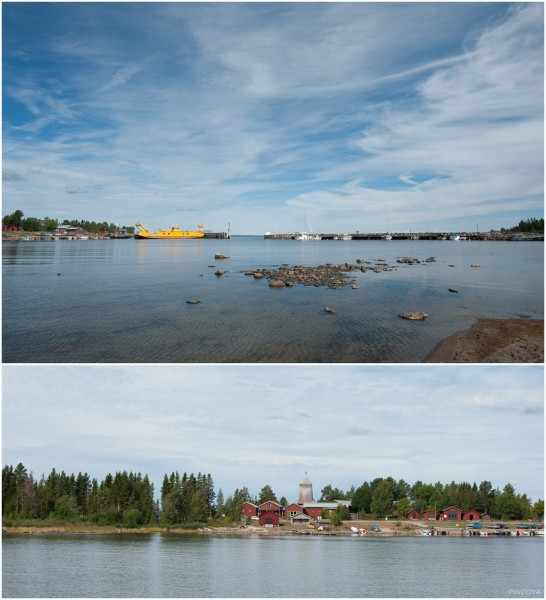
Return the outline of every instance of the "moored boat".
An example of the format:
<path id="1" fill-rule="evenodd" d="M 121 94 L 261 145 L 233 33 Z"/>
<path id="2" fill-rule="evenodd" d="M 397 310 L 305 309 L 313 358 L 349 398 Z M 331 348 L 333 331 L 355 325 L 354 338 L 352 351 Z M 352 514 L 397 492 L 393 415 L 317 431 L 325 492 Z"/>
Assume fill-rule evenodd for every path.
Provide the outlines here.
<path id="1" fill-rule="evenodd" d="M 338 239 L 341 241 L 349 241 L 353 239 L 351 235 L 347 234 L 341 234 Z"/>
<path id="2" fill-rule="evenodd" d="M 450 233 L 448 237 L 449 241 L 460 241 L 460 237 L 458 233 Z"/>
<path id="3" fill-rule="evenodd" d="M 350 527 L 352 533 L 356 534 L 360 533 L 359 532 L 358 528 L 357 528 L 353 526 Z"/>
<path id="4" fill-rule="evenodd" d="M 204 225 L 199 225 L 194 231 L 183 231 L 177 225 L 168 230 L 161 230 L 151 233 L 139 220 L 136 224 L 136 228 L 138 229 L 138 233 L 135 234 L 135 238 L 140 239 L 195 239 L 204 237 Z"/>

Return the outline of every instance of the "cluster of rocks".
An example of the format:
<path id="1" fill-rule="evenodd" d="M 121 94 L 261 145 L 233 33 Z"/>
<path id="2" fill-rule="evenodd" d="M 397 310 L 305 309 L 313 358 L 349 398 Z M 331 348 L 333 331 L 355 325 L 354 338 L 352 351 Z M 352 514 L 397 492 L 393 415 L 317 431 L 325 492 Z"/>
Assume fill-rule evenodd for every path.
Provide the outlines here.
<path id="1" fill-rule="evenodd" d="M 286 263 L 277 269 L 257 269 L 246 271 L 244 275 L 252 276 L 256 279 L 260 279 L 265 278 L 271 281 L 270 287 L 280 287 L 285 286 L 290 287 L 296 284 L 319 287 L 326 286 L 334 289 L 341 286 L 356 285 L 356 280 L 348 277 L 345 273 L 353 271 L 362 270 L 359 266 L 346 263 L 339 265 L 332 265 L 328 264 L 311 267 L 300 265 L 289 267 Z"/>

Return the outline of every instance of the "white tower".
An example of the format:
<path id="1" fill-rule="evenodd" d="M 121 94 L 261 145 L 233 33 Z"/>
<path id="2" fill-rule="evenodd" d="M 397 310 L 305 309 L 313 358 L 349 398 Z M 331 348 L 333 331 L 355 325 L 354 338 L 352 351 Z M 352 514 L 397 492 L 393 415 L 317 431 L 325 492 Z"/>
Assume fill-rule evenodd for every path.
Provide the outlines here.
<path id="1" fill-rule="evenodd" d="M 314 502 L 313 495 L 312 484 L 308 477 L 306 471 L 302 480 L 299 485 L 298 504 L 303 504 L 309 502 Z"/>

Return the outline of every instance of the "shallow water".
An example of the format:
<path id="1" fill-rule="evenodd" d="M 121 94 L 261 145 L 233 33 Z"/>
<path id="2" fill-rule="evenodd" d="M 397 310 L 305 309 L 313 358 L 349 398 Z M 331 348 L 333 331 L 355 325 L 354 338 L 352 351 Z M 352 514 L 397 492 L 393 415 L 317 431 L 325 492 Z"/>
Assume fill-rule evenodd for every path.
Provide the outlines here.
<path id="1" fill-rule="evenodd" d="M 227 240 L 146 241 L 120 240 L 73 242 L 3 243 L 3 362 L 420 362 L 437 343 L 456 332 L 469 328 L 479 317 L 543 318 L 544 247 L 542 243 L 406 241 L 303 242 L 266 240 L 260 237 L 242 236 Z M 399 269 L 392 272 L 347 273 L 355 277 L 361 289 L 294 286 L 278 290 L 243 274 L 248 269 L 297 264 L 355 263 L 357 258 L 373 261 L 381 257 Z M 399 256 L 436 257 L 437 262 L 410 266 L 395 263 Z M 425 322 L 407 322 L 396 316 L 412 309 L 432 314 Z M 227 253 L 231 259 L 215 262 L 214 253 Z M 226 273 L 219 278 L 213 274 L 218 267 Z M 201 300 L 201 305 L 185 304 L 189 299 Z M 326 305 L 336 311 L 335 316 L 324 312 Z M 448 292 L 448 287 L 458 288 L 458 294 Z"/>
<path id="2" fill-rule="evenodd" d="M 339 537 L 281 537 L 265 536 L 231 537 L 162 534 L 142 535 L 50 535 L 31 536 L 3 534 L 2 549 L 2 591 L 4 597 L 519 597 L 544 597 L 544 544 L 541 538 L 381 538 Z"/>

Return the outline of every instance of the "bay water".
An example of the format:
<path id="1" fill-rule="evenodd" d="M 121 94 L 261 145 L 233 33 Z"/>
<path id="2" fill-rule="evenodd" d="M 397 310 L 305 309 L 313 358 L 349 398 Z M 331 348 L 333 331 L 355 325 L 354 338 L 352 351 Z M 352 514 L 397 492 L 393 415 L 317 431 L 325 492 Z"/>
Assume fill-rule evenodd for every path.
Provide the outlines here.
<path id="1" fill-rule="evenodd" d="M 88 363 L 127 362 L 197 362 L 204 363 L 241 362 L 361 362 L 420 362 L 441 340 L 474 324 L 480 318 L 543 318 L 544 296 L 544 243 L 408 241 L 326 241 L 308 242 L 265 240 L 257 236 L 236 236 L 229 240 L 114 240 L 69 242 L 3 243 L 3 362 L 83 362 Z M 302 265 L 353 263 L 359 258 L 375 263 L 380 257 L 398 270 L 387 272 L 348 273 L 361 289 L 316 287 L 270 288 L 268 282 L 243 275 L 249 269 Z M 432 314 L 425 322 L 412 322 L 399 319 L 398 313 L 415 310 Z M 397 257 L 413 256 L 423 261 L 433 255 L 437 262 L 406 265 L 396 264 Z M 213 258 L 219 252 L 231 257 L 221 261 Z M 219 268 L 225 272 L 221 277 L 213 273 Z M 187 300 L 199 300 L 201 304 L 189 305 Z M 324 313 L 325 306 L 337 314 Z"/>
<path id="2" fill-rule="evenodd" d="M 442 597 L 544 597 L 544 544 L 542 538 L 517 538 L 495 537 L 384 538 L 252 535 L 246 536 L 207 536 L 191 534 L 94 534 L 34 535 L 4 534 L 2 546 L 2 593 L 6 597 Z"/>

